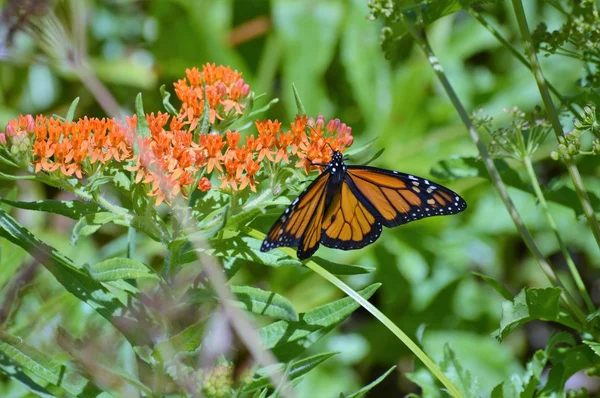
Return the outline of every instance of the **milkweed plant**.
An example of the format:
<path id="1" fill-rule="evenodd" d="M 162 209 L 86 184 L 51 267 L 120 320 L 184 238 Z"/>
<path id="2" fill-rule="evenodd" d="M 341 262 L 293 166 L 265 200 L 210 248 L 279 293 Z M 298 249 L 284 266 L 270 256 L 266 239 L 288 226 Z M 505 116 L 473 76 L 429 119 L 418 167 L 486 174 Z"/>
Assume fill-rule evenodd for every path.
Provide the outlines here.
<path id="1" fill-rule="evenodd" d="M 597 310 L 564 238 L 565 230 L 557 227 L 549 201 L 573 207 L 600 248 L 599 202 L 580 176 L 578 160 L 600 154 L 600 133 L 596 108 L 600 46 L 598 9 L 594 0 L 578 0 L 567 5 L 552 1 L 568 18 L 560 30 L 549 32 L 543 23 L 531 31 L 520 0 L 511 0 L 524 52 L 514 47 L 492 23 L 480 1 L 424 1 L 412 7 L 392 0 L 369 0 L 370 17 L 382 26 L 382 49 L 389 58 L 404 47 L 398 44 L 408 37 L 423 51 L 480 155 L 475 165 L 455 158 L 444 169 L 446 179 L 462 178 L 451 170 L 476 168 L 496 189 L 524 243 L 548 280 L 547 287 L 525 287 L 516 295 L 490 276 L 480 276 L 504 298 L 501 322 L 493 336 L 501 341 L 526 323 L 537 320 L 559 324 L 565 329 L 532 355 L 525 369 L 483 394 L 469 368 L 460 364 L 449 344 L 442 360 L 436 363 L 406 334 L 368 300 L 380 286 L 378 282 L 355 292 L 338 277 L 371 272 L 370 268 L 315 257 L 300 263 L 289 247 L 262 253 L 259 248 L 264 237 L 264 219 L 273 219 L 301 192 L 331 158 L 332 149 L 353 156 L 369 147 L 355 147 L 352 128 L 339 119 L 306 114 L 301 98 L 302 87 L 294 87 L 297 115 L 290 121 L 269 120 L 265 115 L 277 101 L 255 92 L 234 67 L 210 63 L 189 69 L 172 87 L 160 89 L 164 109 L 145 110 L 141 94 L 136 97 L 134 114 L 112 118 L 85 115 L 75 118 L 79 99 L 74 100 L 66 115 L 22 115 L 8 123 L 0 135 L 0 179 L 16 184 L 11 194 L 0 199 L 0 236 L 27 251 L 34 261 L 45 267 L 64 289 L 109 322 L 113 334 L 100 336 L 95 324 L 83 340 L 59 325 L 56 339 L 61 355 L 48 354 L 19 336 L 19 328 L 3 326 L 0 332 L 0 372 L 22 384 L 31 393 L 46 396 L 183 396 L 238 397 L 294 396 L 294 387 L 304 375 L 337 353 L 329 352 L 307 355 L 305 351 L 362 305 L 415 354 L 417 370 L 407 376 L 421 387 L 424 396 L 493 397 L 564 396 L 565 382 L 579 370 L 595 376 L 600 369 L 600 324 Z M 525 111 L 506 103 L 507 121 L 495 122 L 485 111 L 468 112 L 427 40 L 427 26 L 440 17 L 459 9 L 485 27 L 531 74 L 540 92 L 540 107 Z M 252 286 L 236 285 L 234 275 L 250 263 L 268 267 L 307 267 L 345 292 L 348 296 L 299 313 L 285 296 Z M 11 209 L 42 212 L 76 220 L 71 235 L 72 246 L 106 228 L 120 233 L 113 246 L 123 248 L 97 262 L 77 263 L 11 216 Z M 507 185 L 534 195 L 570 273 L 561 273 L 536 242 L 512 200 Z M 586 72 L 578 83 L 581 95 L 566 98 L 545 80 L 538 57 L 568 57 L 584 64 Z M 63 200 L 16 201 L 16 192 L 22 181 L 33 181 L 61 190 Z M 535 168 L 542 161 L 553 161 L 570 176 L 558 195 L 543 183 Z M 111 347 L 128 345 L 135 355 L 135 366 L 121 369 Z M 361 397 L 392 372 L 394 367 L 357 392 L 341 391 L 341 397 Z M 160 261 L 150 264 L 141 262 L 135 252 L 154 249 Z M 582 389 L 568 396 L 586 396 Z"/>

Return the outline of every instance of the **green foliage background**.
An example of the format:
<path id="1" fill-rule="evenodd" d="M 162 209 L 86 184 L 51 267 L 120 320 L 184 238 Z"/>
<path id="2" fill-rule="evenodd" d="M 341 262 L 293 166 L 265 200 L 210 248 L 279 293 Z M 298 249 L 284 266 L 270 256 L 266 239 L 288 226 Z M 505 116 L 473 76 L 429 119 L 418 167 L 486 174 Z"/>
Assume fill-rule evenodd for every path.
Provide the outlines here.
<path id="1" fill-rule="evenodd" d="M 422 346 L 436 362 L 442 359 L 445 342 L 449 342 L 462 366 L 475 376 L 483 396 L 512 374 L 524 370 L 525 363 L 560 327 L 555 324 L 535 322 L 517 330 L 501 344 L 490 335 L 499 327 L 503 297 L 472 273 L 477 272 L 496 278 L 507 286 L 513 296 L 523 287 L 544 287 L 548 283 L 523 244 L 489 180 L 470 175 L 449 183 L 431 175 L 438 162 L 458 156 L 477 156 L 477 152 L 424 55 L 408 37 L 400 40 L 390 62 L 385 59 L 380 47 L 381 21 L 369 21 L 365 0 L 256 0 L 84 1 L 89 18 L 88 45 L 92 67 L 121 105 L 133 113 L 135 94 L 142 91 L 146 112 L 163 109 L 158 88 L 165 83 L 170 90 L 174 81 L 182 77 L 186 68 L 213 61 L 240 70 L 253 90 L 281 100 L 266 116 L 289 123 L 296 112 L 291 83 L 296 85 L 309 115 L 324 114 L 326 118 L 338 117 L 352 127 L 356 146 L 374 139 L 372 147 L 351 162 L 360 163 L 382 148 L 386 149 L 374 164 L 440 181 L 460 193 L 470 205 L 467 211 L 456 216 L 423 220 L 385 232 L 377 243 L 358 251 L 343 252 L 322 248 L 317 255 L 341 263 L 375 267 L 376 272 L 344 278 L 357 290 L 375 282 L 384 283 L 370 300 Z M 542 102 L 531 74 L 468 13 L 458 12 L 439 19 L 427 29 L 431 44 L 464 105 L 472 112 L 482 108 L 499 122 L 509 121 L 503 108 L 531 109 Z M 311 347 L 309 353 L 340 352 L 305 376 L 297 388 L 298 396 L 335 397 L 341 392 L 352 392 L 378 377 L 393 364 L 399 367 L 372 392 L 373 396 L 397 396 L 418 390 L 405 373 L 421 368 L 406 347 L 370 315 L 359 308 L 348 321 Z M 82 83 L 67 67 L 29 49 L 27 38 L 17 35 L 18 57 L 0 61 L 0 127 L 20 113 L 65 114 L 73 98 L 82 97 L 75 117 L 105 115 Z M 12 316 L 11 333 L 26 337 L 29 343 L 49 353 L 55 352 L 54 341 L 57 324 L 78 336 L 96 333 L 100 339 L 107 322 L 63 289 L 46 269 L 39 268 L 30 282 L 18 290 L 16 306 L 0 308 L 0 321 Z M 234 283 L 260 287 L 286 296 L 300 313 L 342 296 L 336 288 L 308 269 L 249 266 L 235 276 Z M 77 263 L 92 264 L 125 251 L 125 240 L 113 240 L 120 227 L 109 226 L 71 246 L 69 236 L 73 221 L 32 212 L 16 212 L 21 222 Z M 551 203 L 551 209 L 595 302 L 600 302 L 598 279 L 600 256 L 590 231 L 569 207 Z M 568 275 L 558 247 L 532 194 L 510 188 L 513 199 L 545 255 L 553 259 L 561 275 Z M 546 76 L 565 96 L 578 94 L 575 83 L 584 74 L 579 62 L 553 56 L 540 59 Z M 6 303 L 13 291 L 11 280 L 32 262 L 23 251 L 2 238 L 0 242 L 0 302 Z M 508 3 L 498 2 L 487 16 L 519 50 L 518 30 Z M 537 1 L 525 2 L 531 27 L 543 19 L 549 27 L 558 27 L 564 18 L 556 9 Z M 579 163 L 587 189 L 600 197 L 599 164 L 590 156 Z M 545 158 L 537 167 L 545 184 L 569 184 L 558 163 Z M 17 190 L 20 201 L 62 197 L 61 191 L 46 190 L 40 185 L 23 183 Z M 229 44 L 242 25 L 258 18 L 269 25 L 265 31 L 241 43 Z M 136 253 L 144 263 L 156 263 L 162 254 L 158 245 L 145 241 Z M 119 352 L 123 367 L 133 369 L 133 354 L 127 345 L 107 345 L 106 349 Z M 0 395 L 22 396 L 25 392 L 0 377 Z M 539 151 L 546 155 L 557 146 L 551 136 Z M 581 377 L 574 386 L 585 384 L 597 389 L 599 383 Z M 0 196 L 8 195 L 11 185 L 0 185 Z M 273 219 L 265 217 L 261 224 L 264 233 Z"/>

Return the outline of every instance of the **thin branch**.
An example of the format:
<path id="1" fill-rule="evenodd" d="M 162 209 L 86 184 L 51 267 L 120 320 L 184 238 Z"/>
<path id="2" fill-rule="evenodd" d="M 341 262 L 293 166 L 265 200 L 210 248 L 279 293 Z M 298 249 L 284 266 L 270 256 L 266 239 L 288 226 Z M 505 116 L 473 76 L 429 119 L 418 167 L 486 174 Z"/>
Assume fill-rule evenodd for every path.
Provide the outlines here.
<path id="1" fill-rule="evenodd" d="M 474 127 L 468 114 L 449 81 L 439 61 L 430 46 L 424 31 L 419 32 L 410 22 L 403 17 L 402 21 L 424 52 L 435 73 L 467 129 L 480 154 L 482 160 L 499 195 L 524 242 L 536 260 L 549 281 L 553 286 L 562 287 L 562 297 L 570 311 L 580 323 L 585 324 L 585 316 L 573 298 L 565 288 L 555 272 L 539 249 L 524 223 L 509 195 L 506 187 L 485 145 Z"/>
<path id="2" fill-rule="evenodd" d="M 512 0 L 513 7 L 525 47 L 539 91 L 543 101 L 547 115 L 551 123 L 557 139 L 565 135 L 556 109 L 552 101 L 549 90 L 536 54 L 521 0 Z M 568 170 L 578 197 L 589 225 L 599 247 L 600 247 L 600 226 L 586 191 L 579 171 L 572 159 L 564 160 Z"/>

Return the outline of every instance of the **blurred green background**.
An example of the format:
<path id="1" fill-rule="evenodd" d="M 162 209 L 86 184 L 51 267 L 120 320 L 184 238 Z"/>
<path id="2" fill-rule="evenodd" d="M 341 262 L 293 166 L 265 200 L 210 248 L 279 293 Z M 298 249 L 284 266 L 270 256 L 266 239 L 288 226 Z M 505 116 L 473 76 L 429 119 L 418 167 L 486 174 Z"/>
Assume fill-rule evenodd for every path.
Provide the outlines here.
<path id="1" fill-rule="evenodd" d="M 296 111 L 290 84 L 295 83 L 309 115 L 323 114 L 327 119 L 337 117 L 354 128 L 355 146 L 376 138 L 368 153 L 352 161 L 358 162 L 385 148 L 375 165 L 431 178 L 430 169 L 439 161 L 458 156 L 476 156 L 476 150 L 422 53 L 407 37 L 399 43 L 401 51 L 386 61 L 379 47 L 380 23 L 367 20 L 368 10 L 365 0 L 151 0 L 60 1 L 56 16 L 65 23 L 66 35 L 85 45 L 92 70 L 126 112 L 133 113 L 134 98 L 141 90 L 146 112 L 163 110 L 158 89 L 164 83 L 171 92 L 173 82 L 184 76 L 185 69 L 212 61 L 240 70 L 253 91 L 282 100 L 266 115 L 290 123 Z M 416 337 L 436 360 L 440 358 L 444 342 L 450 342 L 462 364 L 477 377 L 484 393 L 523 366 L 530 354 L 544 346 L 554 326 L 536 321 L 520 329 L 501 344 L 489 335 L 499 326 L 502 298 L 471 272 L 480 272 L 502 280 L 515 294 L 524 286 L 544 286 L 547 282 L 523 245 L 493 187 L 483 178 L 467 178 L 448 184 L 468 201 L 469 210 L 456 216 L 424 220 L 385 232 L 377 243 L 359 251 L 341 252 L 322 248 L 318 255 L 335 261 L 375 266 L 376 273 L 346 278 L 355 289 L 376 281 L 384 284 L 371 300 L 409 335 Z M 455 13 L 437 21 L 428 29 L 431 43 L 463 103 L 471 112 L 482 108 L 500 122 L 508 119 L 502 109 L 517 105 L 527 111 L 540 102 L 535 82 L 527 69 L 517 62 L 488 32 L 466 13 Z M 337 350 L 342 353 L 315 369 L 299 386 L 299 397 L 335 397 L 369 383 L 395 363 L 399 368 L 371 393 L 375 396 L 397 396 L 419 390 L 404 375 L 418 367 L 406 347 L 367 313 L 359 310 L 341 327 L 312 347 L 311 351 Z M 21 113 L 64 114 L 74 97 L 81 97 L 76 117 L 106 115 L 65 55 L 65 43 L 44 48 L 23 33 L 15 33 L 10 51 L 0 62 L 0 127 Z M 104 325 L 90 309 L 67 294 L 46 270 L 39 268 L 33 278 L 33 283 L 19 293 L 22 297 L 16 318 L 17 329 L 38 347 L 52 347 L 56 324 L 82 333 L 92 325 Z M 284 294 L 300 312 L 342 295 L 338 290 L 307 270 L 253 268 L 242 270 L 234 279 L 239 283 L 246 283 Z M 27 212 L 20 215 L 25 224 L 78 262 L 91 262 L 111 256 L 122 246 L 112 240 L 110 228 L 103 228 L 95 239 L 82 239 L 75 248 L 68 243 L 70 221 Z M 600 301 L 597 282 L 600 259 L 590 232 L 567 207 L 550 206 L 596 302 Z M 543 251 L 565 273 L 558 247 L 531 195 L 511 189 L 511 195 Z M 582 67 L 564 58 L 541 59 L 548 78 L 566 95 L 573 94 Z M 3 240 L 0 267 L 0 293 L 5 294 L 11 278 L 30 264 L 23 252 Z M 521 49 L 510 8 L 502 2 L 488 6 L 486 17 Z M 555 9 L 532 0 L 526 4 L 531 26 L 543 18 L 550 27 L 562 22 Z M 559 164 L 546 159 L 537 166 L 546 181 L 562 178 Z M 22 184 L 19 199 L 32 200 L 48 195 L 41 186 Z M 589 189 L 598 193 L 597 165 L 584 164 L 582 169 Z M 144 262 L 164 254 L 151 244 L 137 251 Z M 73 14 L 85 15 L 86 24 L 72 23 Z M 129 359 L 130 347 L 113 347 Z M 554 146 L 551 138 L 541 150 L 546 155 Z M 46 2 L 32 1 L 37 8 Z"/>

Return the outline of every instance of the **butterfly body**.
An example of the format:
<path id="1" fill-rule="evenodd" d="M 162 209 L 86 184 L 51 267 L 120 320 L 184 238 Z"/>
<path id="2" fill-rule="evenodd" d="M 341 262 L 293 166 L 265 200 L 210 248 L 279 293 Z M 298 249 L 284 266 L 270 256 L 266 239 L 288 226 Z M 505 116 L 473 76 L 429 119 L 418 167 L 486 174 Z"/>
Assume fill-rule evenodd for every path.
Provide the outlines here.
<path id="1" fill-rule="evenodd" d="M 325 165 L 323 172 L 295 199 L 271 228 L 261 247 L 263 252 L 282 246 L 298 247 L 297 253 L 299 260 L 312 256 L 321 243 L 327 247 L 345 250 L 359 249 L 376 241 L 382 232 L 382 226 L 393 227 L 430 216 L 454 214 L 466 210 L 466 202 L 457 194 L 449 189 L 422 178 L 389 170 L 366 166 L 345 165 L 342 153 L 334 151 L 331 161 Z"/>

